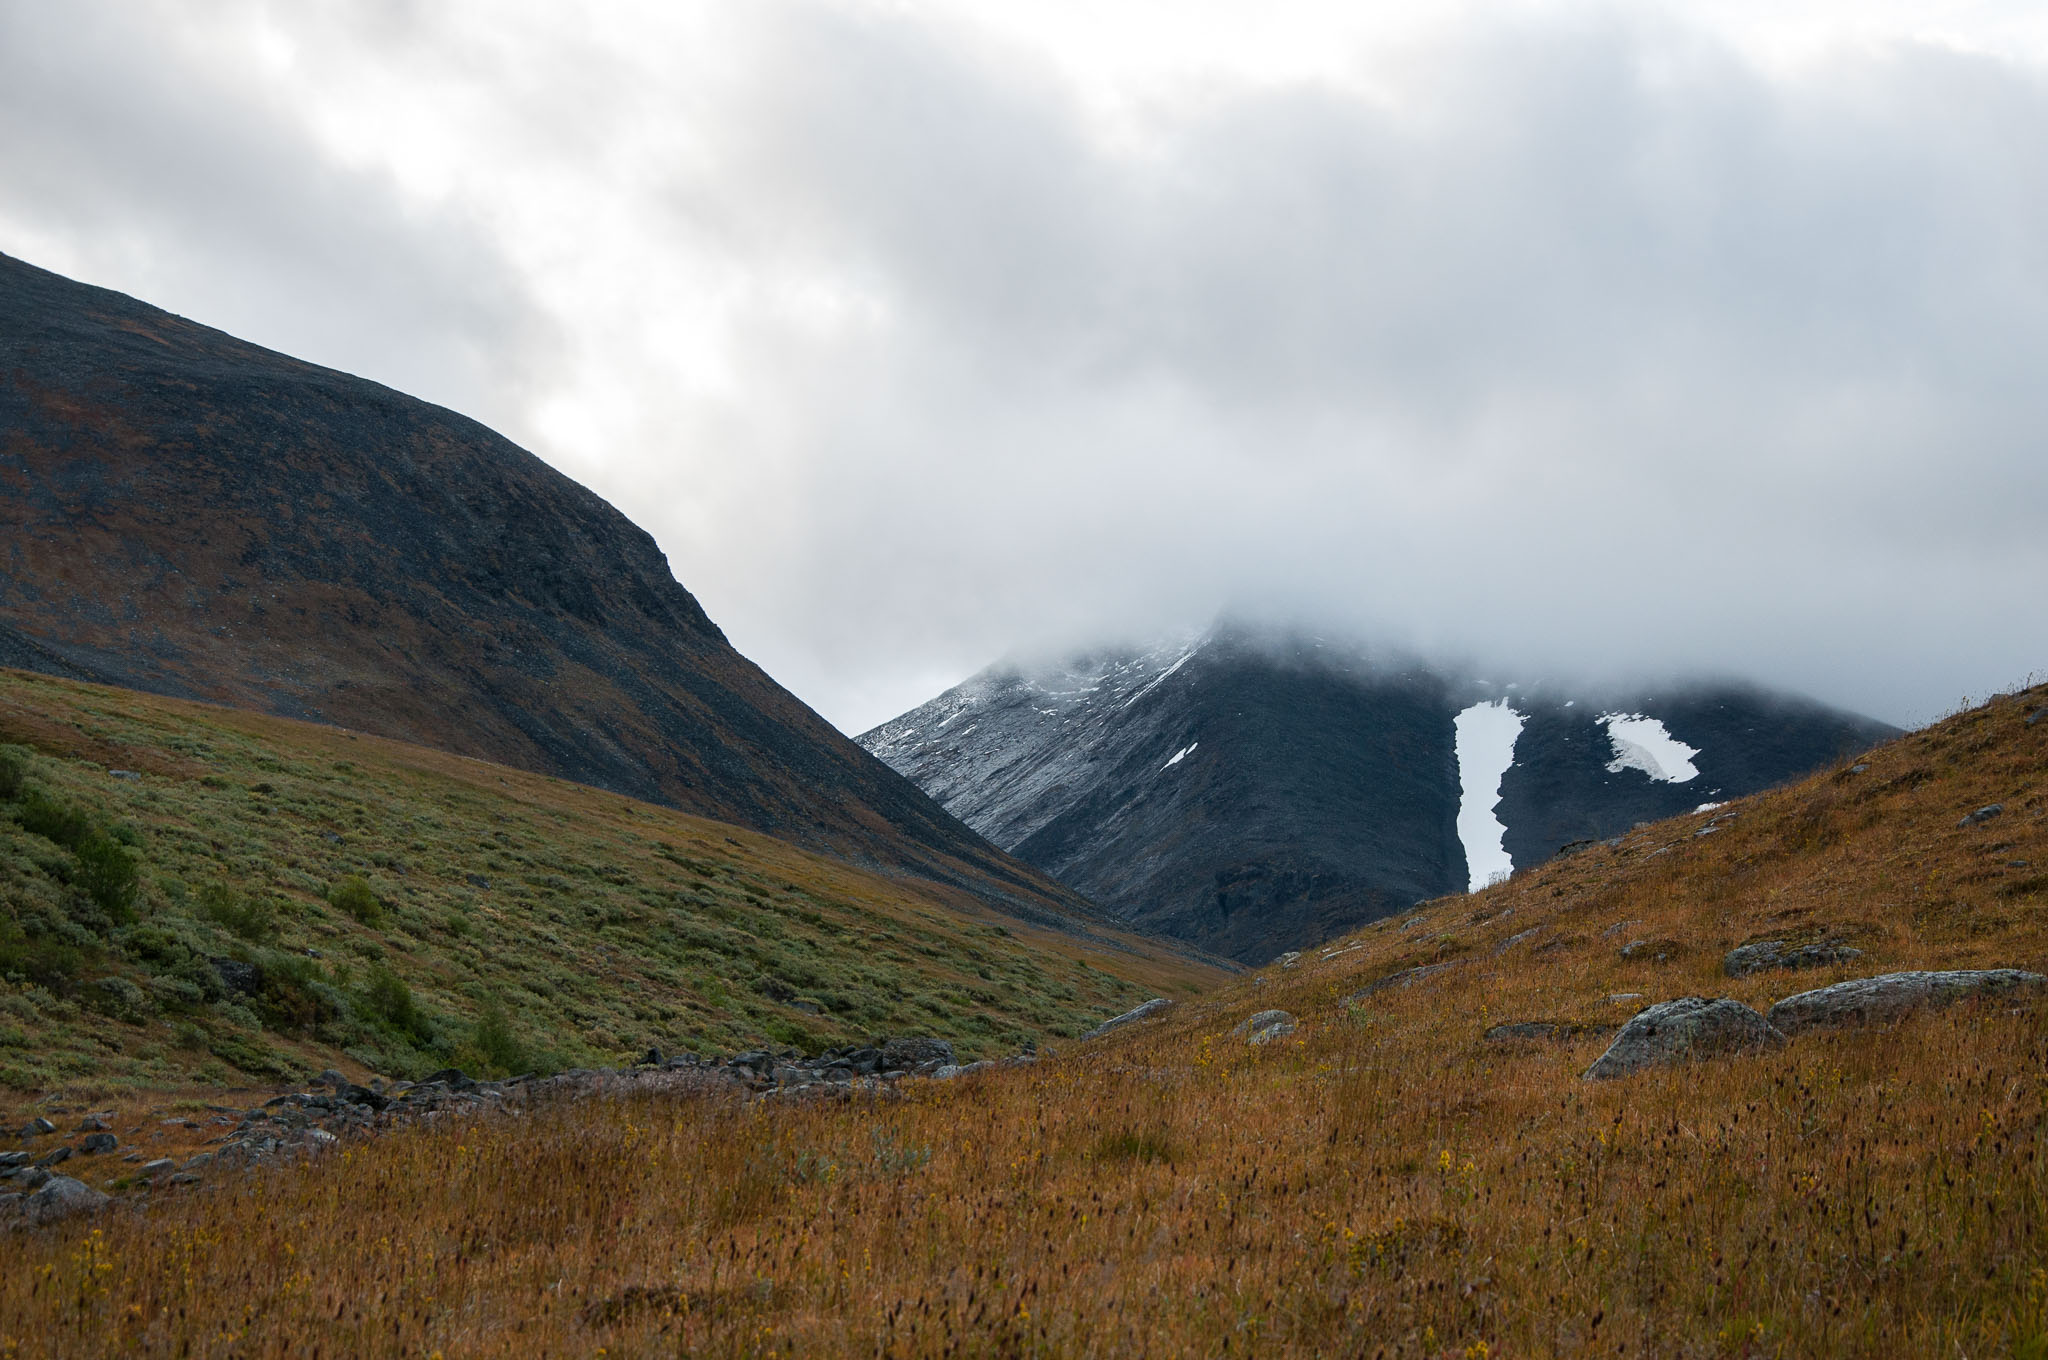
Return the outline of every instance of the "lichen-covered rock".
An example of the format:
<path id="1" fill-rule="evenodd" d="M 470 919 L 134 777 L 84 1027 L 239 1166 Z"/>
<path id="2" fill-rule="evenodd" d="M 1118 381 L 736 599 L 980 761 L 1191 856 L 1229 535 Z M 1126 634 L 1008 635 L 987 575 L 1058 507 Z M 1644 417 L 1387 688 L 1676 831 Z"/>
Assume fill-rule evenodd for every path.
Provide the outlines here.
<path id="1" fill-rule="evenodd" d="M 10 1205 L 18 1221 L 31 1225 L 39 1225 L 98 1209 L 109 1202 L 110 1196 L 68 1176 L 53 1176 L 31 1193 L 22 1196 Z"/>
<path id="2" fill-rule="evenodd" d="M 1582 1074 L 1587 1081 L 1627 1076 L 1646 1067 L 1779 1046 L 1785 1037 L 1753 1009 L 1734 1000 L 1686 997 L 1647 1007 L 1628 1020 L 1607 1050 Z"/>
<path id="3" fill-rule="evenodd" d="M 1273 1009 L 1256 1013 L 1233 1029 L 1233 1036 L 1242 1038 L 1250 1045 L 1260 1045 L 1296 1032 L 1296 1024 L 1293 1015 L 1283 1010 Z"/>
<path id="4" fill-rule="evenodd" d="M 1729 952 L 1724 959 L 1724 973 L 1730 977 L 1739 977 L 1770 969 L 1807 969 L 1854 960 L 1863 952 L 1834 940 L 1790 948 L 1784 941 L 1772 940 L 1743 945 Z"/>
<path id="5" fill-rule="evenodd" d="M 1769 1012 L 1769 1022 L 1787 1036 L 1809 1030 L 1892 1022 L 1916 1010 L 1940 1007 L 1973 997 L 2036 993 L 2048 984 L 2048 976 L 2016 969 L 1899 972 L 1848 981 L 1788 997 L 1776 1003 Z"/>

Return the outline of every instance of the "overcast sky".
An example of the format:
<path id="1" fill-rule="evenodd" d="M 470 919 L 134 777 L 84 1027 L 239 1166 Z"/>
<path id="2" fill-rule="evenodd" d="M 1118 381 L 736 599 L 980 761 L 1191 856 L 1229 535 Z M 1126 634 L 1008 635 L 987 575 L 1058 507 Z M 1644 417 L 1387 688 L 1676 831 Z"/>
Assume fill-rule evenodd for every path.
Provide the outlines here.
<path id="1" fill-rule="evenodd" d="M 1736 671 L 1907 724 L 2048 669 L 2048 6 L 2031 4 L 1340 4 L 965 0 L 954 3 L 307 3 L 0 2 L 0 250 L 476 415 L 606 496 L 658 538 L 676 572 L 743 651 L 849 732 L 883 721 L 1007 651 L 1199 625 L 1224 607 L 1327 619 L 1403 644 L 1476 653 L 1518 673 Z"/>

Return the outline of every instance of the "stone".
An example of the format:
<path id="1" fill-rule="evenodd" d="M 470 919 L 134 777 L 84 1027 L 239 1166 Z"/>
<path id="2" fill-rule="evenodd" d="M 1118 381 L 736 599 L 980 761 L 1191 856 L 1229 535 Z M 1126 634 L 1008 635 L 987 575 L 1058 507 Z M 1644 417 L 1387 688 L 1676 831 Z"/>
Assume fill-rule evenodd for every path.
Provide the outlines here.
<path id="1" fill-rule="evenodd" d="M 964 1070 L 959 1064 L 947 1063 L 939 1066 L 930 1073 L 933 1080 L 950 1080 L 958 1076 Z"/>
<path id="2" fill-rule="evenodd" d="M 1982 824 L 2002 814 L 2004 809 L 2002 804 L 1994 803 L 1980 808 L 1964 816 L 1958 823 L 1958 827 L 1968 827 Z"/>
<path id="3" fill-rule="evenodd" d="M 2041 707 L 2028 714 L 2025 720 L 2026 725 L 2033 726 L 2048 717 L 2048 707 Z"/>
<path id="4" fill-rule="evenodd" d="M 45 1168 L 59 1164 L 68 1159 L 73 1155 L 74 1150 L 68 1146 L 58 1146 L 35 1161 L 34 1166 Z"/>
<path id="5" fill-rule="evenodd" d="M 1283 969 L 1289 969 L 1296 966 L 1301 956 L 1300 951 L 1288 951 L 1279 956 L 1276 962 L 1277 966 Z"/>
<path id="6" fill-rule="evenodd" d="M 421 1084 L 442 1083 L 450 1089 L 458 1091 L 466 1090 L 474 1086 L 475 1082 L 459 1069 L 449 1068 L 435 1071 L 423 1079 Z"/>
<path id="7" fill-rule="evenodd" d="M 78 1144 L 78 1151 L 83 1154 L 93 1155 L 113 1152 L 118 1146 L 117 1136 L 110 1132 L 98 1132 L 89 1135 Z"/>
<path id="8" fill-rule="evenodd" d="M 176 1163 L 171 1158 L 159 1158 L 144 1163 L 139 1169 L 139 1174 L 153 1180 L 168 1175 L 176 1169 Z"/>
<path id="9" fill-rule="evenodd" d="M 40 1116 L 29 1121 L 20 1133 L 23 1138 L 54 1133 L 57 1127 L 48 1119 Z"/>
<path id="10" fill-rule="evenodd" d="M 0 1153 L 0 1172 L 29 1164 L 33 1159 L 33 1153 L 26 1150 L 16 1150 Z"/>
<path id="11" fill-rule="evenodd" d="M 23 1167 L 13 1175 L 13 1182 L 24 1190 L 32 1190 L 44 1184 L 53 1177 L 53 1173 L 39 1166 Z"/>
<path id="12" fill-rule="evenodd" d="M 1295 1016 L 1283 1010 L 1271 1009 L 1253 1014 L 1231 1031 L 1232 1036 L 1242 1038 L 1250 1045 L 1261 1045 L 1296 1032 Z"/>
<path id="13" fill-rule="evenodd" d="M 1916 1010 L 1941 1007 L 1978 996 L 2014 996 L 2037 993 L 2048 984 L 2048 976 L 2016 969 L 1912 971 L 1855 979 L 1784 998 L 1769 1010 L 1770 1023 L 1787 1035 L 1813 1030 L 1892 1022 Z"/>
<path id="14" fill-rule="evenodd" d="M 109 1122 L 97 1115 L 87 1115 L 76 1127 L 75 1132 L 94 1132 L 106 1130 L 110 1127 Z"/>
<path id="15" fill-rule="evenodd" d="M 659 1048 L 655 1046 L 651 1046 L 640 1059 L 638 1064 L 643 1066 L 658 1067 L 664 1063 L 664 1056 Z"/>
<path id="16" fill-rule="evenodd" d="M 253 964 L 226 957 L 217 957 L 210 960 L 213 970 L 227 992 L 240 995 L 255 996 L 261 992 L 264 979 L 261 969 Z"/>
<path id="17" fill-rule="evenodd" d="M 1734 1000 L 1687 997 L 1652 1005 L 1635 1014 L 1623 1027 L 1607 1050 L 1583 1073 L 1584 1080 L 1602 1080 L 1626 1076 L 1650 1066 L 1665 1065 L 1738 1052 L 1754 1051 L 1783 1044 L 1786 1038 L 1755 1010 Z"/>
<path id="18" fill-rule="evenodd" d="M 338 1070 L 329 1068 L 322 1071 L 313 1080 L 311 1084 L 316 1087 L 325 1087 L 339 1089 L 353 1085 L 346 1076 Z"/>
<path id="19" fill-rule="evenodd" d="M 1845 962 L 1861 957 L 1862 951 L 1835 940 L 1790 948 L 1782 941 L 1771 940 L 1744 945 L 1729 952 L 1724 959 L 1724 973 L 1732 978 L 1770 969 L 1807 969 Z"/>
<path id="20" fill-rule="evenodd" d="M 386 1108 L 390 1102 L 383 1094 L 361 1086 L 349 1085 L 336 1091 L 337 1097 L 348 1104 L 368 1107 L 373 1110 L 380 1111 Z"/>
<path id="21" fill-rule="evenodd" d="M 1148 1018 L 1170 1008 L 1173 1003 L 1170 999 L 1161 997 L 1148 1000 L 1132 1010 L 1107 1021 L 1082 1036 L 1083 1040 L 1094 1039 Z"/>
<path id="22" fill-rule="evenodd" d="M 29 1223 L 38 1225 L 96 1210 L 109 1202 L 110 1196 L 68 1176 L 53 1176 L 40 1187 L 17 1202 L 16 1213 Z"/>

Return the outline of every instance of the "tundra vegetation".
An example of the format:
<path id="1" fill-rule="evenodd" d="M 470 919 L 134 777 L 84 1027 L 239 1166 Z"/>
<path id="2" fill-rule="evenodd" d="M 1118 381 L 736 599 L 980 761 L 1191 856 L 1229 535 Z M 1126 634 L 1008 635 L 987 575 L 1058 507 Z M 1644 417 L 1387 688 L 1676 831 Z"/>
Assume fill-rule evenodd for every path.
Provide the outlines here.
<path id="1" fill-rule="evenodd" d="M 359 1356 L 690 1355 L 1863 1356 L 2048 1354 L 2048 1202 L 2044 1202 L 2048 1007 L 2003 995 L 1597 1083 L 1583 1078 L 1613 1028 L 1644 1004 L 1693 994 L 1755 1006 L 1846 978 L 1911 968 L 2041 967 L 2048 950 L 2048 725 L 2048 688 L 2003 697 L 1797 785 L 1637 830 L 1470 896 L 1442 899 L 1031 1065 L 842 1100 L 644 1099 L 559 1105 L 526 1117 L 425 1127 L 23 1235 L 0 1282 L 0 1347 L 49 1355 Z M 1728 976 L 1727 952 L 1758 942 L 1840 942 L 1861 954 Z M 1231 1030 L 1274 1008 L 1293 1016 L 1295 1031 L 1254 1046 Z"/>
<path id="2" fill-rule="evenodd" d="M 78 1092 L 289 1081 L 337 1064 L 360 1076 L 414 1077 L 451 1064 L 481 1075 L 620 1062 L 649 1048 L 708 1051 L 770 1045 L 816 1050 L 883 1032 L 943 1032 L 969 1057 L 1077 1034 L 1159 989 L 1184 996 L 1220 975 L 1156 945 L 1108 932 L 1093 941 L 1028 926 L 942 887 L 869 873 L 751 832 L 564 782 L 331 728 L 0 670 L 0 1093 Z"/>

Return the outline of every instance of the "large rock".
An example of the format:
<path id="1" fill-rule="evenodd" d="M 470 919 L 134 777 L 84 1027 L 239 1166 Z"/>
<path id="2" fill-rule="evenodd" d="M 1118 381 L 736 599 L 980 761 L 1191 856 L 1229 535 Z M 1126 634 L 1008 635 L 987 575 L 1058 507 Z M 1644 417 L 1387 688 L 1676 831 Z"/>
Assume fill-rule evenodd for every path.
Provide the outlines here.
<path id="1" fill-rule="evenodd" d="M 1083 1040 L 1096 1038 L 1159 1013 L 1172 1005 L 1171 1000 L 1166 998 L 1153 998 L 1130 1011 L 1109 1020 L 1082 1036 Z"/>
<path id="2" fill-rule="evenodd" d="M 1808 969 L 1848 961 L 1860 957 L 1862 951 L 1835 941 L 1788 947 L 1784 941 L 1771 940 L 1744 945 L 1729 952 L 1724 959 L 1724 972 L 1731 978 L 1771 969 Z"/>
<path id="3" fill-rule="evenodd" d="M 1915 1010 L 1939 1007 L 1977 996 L 2038 992 L 2048 981 L 2040 974 L 2014 969 L 1900 972 L 1852 980 L 1788 997 L 1776 1003 L 1769 1012 L 1769 1022 L 1788 1036 L 1805 1031 L 1894 1021 Z"/>
<path id="4" fill-rule="evenodd" d="M 1582 1074 L 1587 1081 L 1627 1076 L 1643 1068 L 1781 1045 L 1785 1037 L 1755 1010 L 1734 1000 L 1686 997 L 1647 1007 L 1629 1020 L 1607 1050 Z"/>
<path id="5" fill-rule="evenodd" d="M 96 1210 L 109 1202 L 110 1196 L 68 1176 L 52 1176 L 37 1189 L 13 1202 L 11 1206 L 18 1221 L 33 1225 L 40 1225 L 78 1214 Z"/>
<path id="6" fill-rule="evenodd" d="M 1296 1032 L 1295 1016 L 1277 1008 L 1256 1013 L 1233 1029 L 1232 1036 L 1242 1038 L 1250 1045 L 1261 1045 Z"/>

